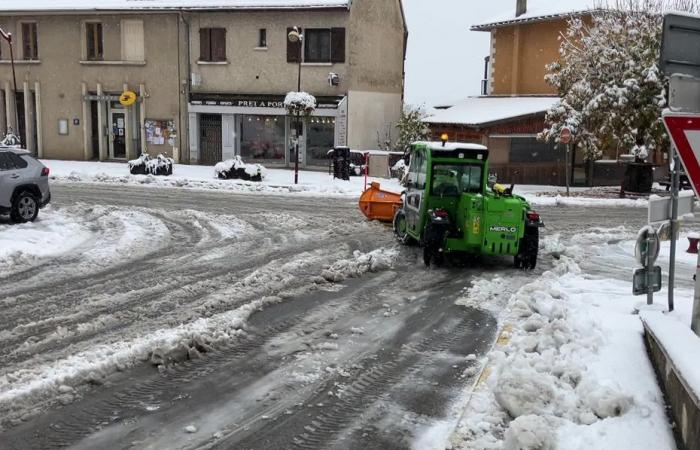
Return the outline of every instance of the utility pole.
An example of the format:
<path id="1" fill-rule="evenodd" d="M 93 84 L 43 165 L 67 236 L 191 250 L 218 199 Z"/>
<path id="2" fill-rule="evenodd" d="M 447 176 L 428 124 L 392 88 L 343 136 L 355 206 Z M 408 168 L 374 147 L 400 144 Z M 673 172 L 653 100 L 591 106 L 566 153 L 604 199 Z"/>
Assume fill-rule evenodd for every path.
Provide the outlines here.
<path id="1" fill-rule="evenodd" d="M 295 113 L 295 134 L 294 169 L 294 183 L 298 185 L 299 175 L 299 140 L 303 131 L 303 125 L 301 117 L 301 111 L 297 110 Z M 298 66 L 298 74 L 297 93 L 301 92 L 301 72 L 302 66 L 303 46 L 304 36 L 301 32 L 299 27 L 295 27 L 288 33 L 288 39 L 290 43 L 299 43 Z"/>
<path id="2" fill-rule="evenodd" d="M 674 305 L 675 270 L 676 260 L 676 254 L 678 234 L 679 229 L 678 220 L 679 187 L 680 181 L 680 160 L 674 147 L 672 144 L 671 149 L 673 165 L 672 172 L 672 182 L 671 186 L 672 194 L 672 207 L 670 224 L 671 228 L 670 256 L 669 265 L 668 298 L 668 305 L 669 311 L 674 311 Z"/>
<path id="3" fill-rule="evenodd" d="M 17 109 L 17 86 L 15 66 L 13 46 L 13 41 L 12 34 L 6 32 L 0 27 L 0 38 L 4 39 L 8 44 L 10 52 L 10 58 L 13 80 L 13 98 L 15 118 L 15 125 L 19 128 L 19 117 Z M 14 135 L 18 138 L 20 136 Z"/>

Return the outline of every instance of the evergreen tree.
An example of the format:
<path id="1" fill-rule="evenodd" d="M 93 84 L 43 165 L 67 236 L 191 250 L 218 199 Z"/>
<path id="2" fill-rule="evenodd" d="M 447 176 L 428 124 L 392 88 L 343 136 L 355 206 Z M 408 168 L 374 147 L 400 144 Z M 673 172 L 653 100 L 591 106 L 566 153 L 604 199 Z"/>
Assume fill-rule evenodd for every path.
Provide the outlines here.
<path id="1" fill-rule="evenodd" d="M 425 140 L 430 136 L 430 131 L 428 127 L 423 121 L 425 114 L 422 108 L 405 105 L 401 118 L 396 125 L 399 135 L 395 147 L 396 150 L 406 152 L 409 150 L 410 144 L 417 141 Z"/>

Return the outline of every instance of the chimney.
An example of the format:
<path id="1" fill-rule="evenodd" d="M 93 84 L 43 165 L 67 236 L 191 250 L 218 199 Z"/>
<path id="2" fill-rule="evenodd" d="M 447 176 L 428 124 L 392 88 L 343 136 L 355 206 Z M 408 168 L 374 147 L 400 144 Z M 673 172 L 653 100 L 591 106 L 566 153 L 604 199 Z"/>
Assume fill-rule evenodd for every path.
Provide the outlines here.
<path id="1" fill-rule="evenodd" d="M 527 0 L 516 0 L 516 17 L 519 17 L 527 12 Z"/>

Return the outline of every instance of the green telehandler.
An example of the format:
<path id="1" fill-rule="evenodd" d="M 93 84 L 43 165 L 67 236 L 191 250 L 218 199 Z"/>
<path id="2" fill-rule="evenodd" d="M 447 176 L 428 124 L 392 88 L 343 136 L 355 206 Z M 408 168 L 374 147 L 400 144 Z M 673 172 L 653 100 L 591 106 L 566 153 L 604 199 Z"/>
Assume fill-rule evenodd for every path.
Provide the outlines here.
<path id="1" fill-rule="evenodd" d="M 544 226 L 539 214 L 532 210 L 525 199 L 512 193 L 514 187 L 506 188 L 497 184 L 489 188 L 488 177 L 488 149 L 480 145 L 448 142 L 443 135 L 443 142 L 418 142 L 411 146 L 406 189 L 401 207 L 396 211 L 393 221 L 394 231 L 399 241 L 405 244 L 416 241 L 422 247 L 425 265 L 441 264 L 446 255 L 466 255 L 470 256 L 489 255 L 513 256 L 515 267 L 523 269 L 535 269 L 537 262 L 539 243 L 539 229 Z"/>

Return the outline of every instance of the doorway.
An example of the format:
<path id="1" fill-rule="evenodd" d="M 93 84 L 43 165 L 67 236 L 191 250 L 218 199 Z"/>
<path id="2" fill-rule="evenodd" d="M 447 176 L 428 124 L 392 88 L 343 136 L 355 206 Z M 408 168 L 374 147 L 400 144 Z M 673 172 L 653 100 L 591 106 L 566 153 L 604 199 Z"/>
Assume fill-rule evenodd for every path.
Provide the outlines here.
<path id="1" fill-rule="evenodd" d="M 199 163 L 205 165 L 214 165 L 222 161 L 222 115 L 218 114 L 200 114 L 200 154 Z"/>
<path id="2" fill-rule="evenodd" d="M 126 111 L 122 109 L 110 109 L 109 120 L 110 125 L 109 146 L 109 159 L 126 159 Z"/>

